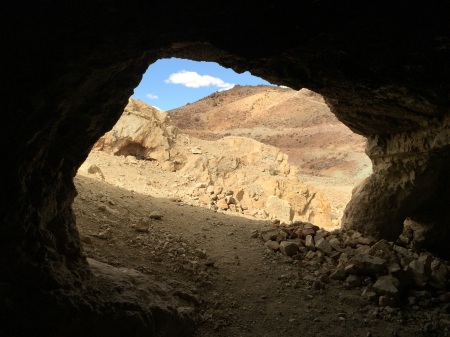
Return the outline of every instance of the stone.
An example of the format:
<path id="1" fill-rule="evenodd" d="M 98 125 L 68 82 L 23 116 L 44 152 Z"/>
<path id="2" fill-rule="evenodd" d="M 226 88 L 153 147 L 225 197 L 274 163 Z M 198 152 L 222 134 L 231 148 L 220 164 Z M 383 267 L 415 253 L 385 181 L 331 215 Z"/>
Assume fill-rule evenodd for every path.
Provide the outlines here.
<path id="1" fill-rule="evenodd" d="M 342 249 L 340 240 L 336 238 L 331 238 L 328 242 L 332 247 L 334 249 L 337 251 L 340 251 Z"/>
<path id="2" fill-rule="evenodd" d="M 374 275 L 383 272 L 387 267 L 387 263 L 384 259 L 366 254 L 359 254 L 350 259 L 347 266 L 346 265 L 345 269 L 348 274 L 371 275 Z"/>
<path id="3" fill-rule="evenodd" d="M 261 236 L 262 240 L 266 242 L 266 241 L 271 240 L 276 240 L 279 230 L 275 228 L 263 228 L 261 231 Z"/>
<path id="4" fill-rule="evenodd" d="M 301 236 L 304 238 L 309 235 L 313 236 L 317 233 L 316 232 L 311 226 L 305 226 L 301 231 Z"/>
<path id="5" fill-rule="evenodd" d="M 374 239 L 372 238 L 360 236 L 356 239 L 357 244 L 366 245 L 372 245 L 374 243 Z"/>
<path id="6" fill-rule="evenodd" d="M 362 294 L 362 297 L 366 298 L 368 300 L 372 301 L 376 299 L 377 298 L 377 294 L 373 291 L 369 289 L 365 289 Z"/>
<path id="7" fill-rule="evenodd" d="M 368 254 L 372 256 L 377 256 L 382 258 L 386 260 L 390 260 L 393 259 L 392 248 L 393 245 L 391 244 L 386 240 L 383 239 L 377 242 L 369 249 Z"/>
<path id="8" fill-rule="evenodd" d="M 314 239 L 312 235 L 307 235 L 305 239 L 305 247 L 309 249 L 310 250 L 315 250 L 315 244 Z"/>
<path id="9" fill-rule="evenodd" d="M 135 225 L 133 226 L 132 224 L 132 226 L 136 232 L 147 233 L 149 232 L 149 227 L 145 225 L 137 224 L 139 225 Z"/>
<path id="10" fill-rule="evenodd" d="M 340 255 L 338 259 L 339 263 L 344 264 L 342 265 L 346 265 L 348 262 L 350 258 L 349 257 L 347 253 L 344 253 L 340 254 Z"/>
<path id="11" fill-rule="evenodd" d="M 403 247 L 397 245 L 393 245 L 393 250 L 401 255 L 405 257 L 414 258 L 418 258 L 418 256 L 414 256 L 414 254 L 409 250 Z"/>
<path id="12" fill-rule="evenodd" d="M 449 273 L 448 269 L 445 264 L 437 259 L 434 259 L 431 264 L 431 276 L 429 282 L 429 284 L 435 288 L 442 290 L 446 290 L 447 288 Z"/>
<path id="13" fill-rule="evenodd" d="M 281 241 L 279 245 L 280 252 L 287 256 L 292 256 L 298 253 L 298 246 L 294 242 L 286 241 Z"/>
<path id="14" fill-rule="evenodd" d="M 265 242 L 265 246 L 269 249 L 274 251 L 279 250 L 280 246 L 280 244 L 276 241 L 269 240 Z"/>
<path id="15" fill-rule="evenodd" d="M 318 239 L 320 240 L 316 240 L 315 245 L 316 248 L 319 249 L 325 253 L 325 254 L 330 255 L 332 254 L 332 247 L 329 243 L 328 241 L 323 238 Z"/>
<path id="16" fill-rule="evenodd" d="M 342 264 L 335 269 L 335 271 L 330 274 L 329 278 L 333 280 L 345 280 L 347 277 L 347 275 L 343 266 Z"/>
<path id="17" fill-rule="evenodd" d="M 190 153 L 195 154 L 201 154 L 203 153 L 200 147 L 194 147 L 190 149 L 190 151 L 189 149 Z"/>
<path id="18" fill-rule="evenodd" d="M 422 260 L 413 260 L 405 269 L 405 270 L 412 278 L 417 286 L 422 287 L 424 287 L 429 279 L 431 275 L 431 265 L 427 267 L 426 261 Z"/>
<path id="19" fill-rule="evenodd" d="M 83 243 L 88 244 L 92 244 L 92 238 L 90 236 L 84 235 L 80 235 L 80 238 Z"/>
<path id="20" fill-rule="evenodd" d="M 198 249 L 198 247 L 195 251 L 196 256 L 202 259 L 206 259 L 207 257 L 206 251 L 201 249 Z"/>
<path id="21" fill-rule="evenodd" d="M 137 226 L 141 227 L 145 227 L 148 228 L 151 224 L 151 219 L 148 217 L 143 217 L 139 219 L 137 223 Z"/>
<path id="22" fill-rule="evenodd" d="M 368 254 L 369 250 L 370 250 L 370 246 L 366 245 L 357 244 L 357 248 L 355 249 L 355 253 L 358 254 Z"/>
<path id="23" fill-rule="evenodd" d="M 258 238 L 259 234 L 259 231 L 255 229 L 253 230 L 251 230 L 250 233 L 250 237 L 253 238 Z"/>
<path id="24" fill-rule="evenodd" d="M 229 206 L 225 199 L 221 198 L 223 199 L 218 200 L 216 204 L 217 207 L 222 210 L 226 210 L 230 207 Z"/>
<path id="25" fill-rule="evenodd" d="M 288 201 L 281 199 L 273 195 L 268 197 L 265 207 L 266 212 L 272 217 L 280 220 L 285 223 L 291 223 L 292 219 L 292 206 Z"/>
<path id="26" fill-rule="evenodd" d="M 229 205 L 229 210 L 232 212 L 237 212 L 238 210 L 235 204 L 229 204 L 228 207 Z"/>
<path id="27" fill-rule="evenodd" d="M 282 240 L 283 241 L 287 239 L 287 233 L 282 230 L 279 230 L 276 237 L 276 240 L 279 244 Z"/>
<path id="28" fill-rule="evenodd" d="M 346 246 L 353 248 L 356 248 L 357 244 L 356 238 L 355 240 L 353 237 L 349 236 L 344 240 L 343 245 Z"/>
<path id="29" fill-rule="evenodd" d="M 110 206 L 105 205 L 101 205 L 97 208 L 101 211 L 106 212 L 113 215 L 118 215 L 121 213 L 117 210 L 109 207 Z"/>
<path id="30" fill-rule="evenodd" d="M 159 211 L 153 211 L 149 214 L 148 218 L 149 217 L 150 219 L 159 220 L 163 218 L 163 214 Z"/>
<path id="31" fill-rule="evenodd" d="M 356 275 L 350 275 L 345 279 L 345 283 L 350 287 L 359 287 L 361 284 L 362 283 L 360 277 L 359 277 Z"/>
<path id="32" fill-rule="evenodd" d="M 97 235 L 98 238 L 104 240 L 108 240 L 110 235 L 108 231 L 100 231 Z"/>
<path id="33" fill-rule="evenodd" d="M 100 176 L 102 180 L 105 180 L 105 177 L 99 166 L 95 164 L 92 164 L 88 166 L 87 171 L 90 174 L 96 175 Z"/>
<path id="34" fill-rule="evenodd" d="M 225 201 L 226 201 L 228 205 L 232 205 L 230 204 L 236 205 L 236 200 L 232 195 L 228 195 L 225 197 Z"/>
<path id="35" fill-rule="evenodd" d="M 399 290 L 400 284 L 399 280 L 394 277 L 391 275 L 384 275 L 378 277 L 372 288 L 377 294 L 381 295 L 385 295 L 389 297 L 396 298 L 400 297 L 399 296 Z"/>

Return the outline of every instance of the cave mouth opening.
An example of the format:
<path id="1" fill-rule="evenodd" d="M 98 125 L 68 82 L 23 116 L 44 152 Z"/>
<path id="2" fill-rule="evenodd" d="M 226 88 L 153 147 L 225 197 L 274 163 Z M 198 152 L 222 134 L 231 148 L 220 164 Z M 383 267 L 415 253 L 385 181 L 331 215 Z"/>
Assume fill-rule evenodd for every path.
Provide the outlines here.
<path id="1" fill-rule="evenodd" d="M 315 222 L 321 227 L 329 230 L 339 228 L 341 218 L 354 186 L 371 174 L 371 163 L 364 151 L 366 139 L 354 133 L 336 118 L 320 95 L 307 89 L 296 91 L 284 86 L 276 86 L 247 72 L 240 75 L 213 62 L 202 62 L 172 58 L 158 60 L 149 66 L 117 124 L 94 145 L 94 151 L 108 152 L 119 156 L 151 161 L 153 173 L 157 169 L 192 175 L 190 183 L 195 181 L 197 185 L 217 185 L 225 191 L 235 190 L 241 196 L 236 204 L 222 203 L 223 208 L 217 207 L 218 201 L 199 197 L 199 191 L 189 192 L 170 182 L 174 177 L 157 179 L 133 177 L 128 179 L 143 180 L 132 190 L 174 198 L 188 197 L 185 202 L 254 216 L 258 218 L 281 218 L 282 222 L 291 223 L 296 220 Z M 258 169 L 268 173 L 277 187 L 270 192 L 260 184 L 246 185 L 242 180 L 225 178 L 245 166 L 258 167 Z M 200 169 L 198 163 L 192 163 L 194 157 L 203 157 L 216 146 L 214 142 L 232 137 L 243 137 L 263 144 L 255 151 L 248 143 L 232 141 L 225 146 L 232 147 L 234 153 L 215 153 L 221 160 L 207 160 Z M 269 212 L 265 210 L 268 194 L 273 194 L 291 204 L 289 215 L 275 211 Z M 79 172 L 89 171 L 91 165 L 103 167 L 98 153 L 89 157 Z M 120 177 L 110 177 L 119 187 L 126 187 L 126 172 Z M 314 198 L 319 199 L 321 204 L 317 209 L 308 210 L 307 205 Z M 112 162 L 108 162 L 107 174 L 96 174 L 100 179 L 113 175 Z M 289 190 L 284 187 L 294 181 L 298 184 Z M 312 186 L 316 189 L 311 191 L 305 184 Z M 316 197 L 316 190 L 324 197 Z M 124 159 L 126 164 L 135 159 Z M 243 158 L 235 153 L 241 153 Z"/>

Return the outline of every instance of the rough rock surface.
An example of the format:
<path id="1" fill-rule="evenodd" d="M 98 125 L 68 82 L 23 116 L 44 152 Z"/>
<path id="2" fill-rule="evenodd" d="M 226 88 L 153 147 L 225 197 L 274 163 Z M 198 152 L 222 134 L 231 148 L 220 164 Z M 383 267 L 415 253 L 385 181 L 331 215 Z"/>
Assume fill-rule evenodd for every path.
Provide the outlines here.
<path id="1" fill-rule="evenodd" d="M 367 230 L 378 236 L 400 234 L 404 218 L 409 214 L 420 223 L 434 224 L 439 237 L 422 242 L 442 253 L 448 252 L 447 245 L 450 236 L 449 179 L 445 179 L 449 164 L 449 140 L 443 137 L 439 144 L 431 142 L 449 114 L 450 42 L 446 1 L 436 1 L 424 7 L 404 2 L 382 4 L 357 1 L 335 2 L 312 1 L 285 3 L 269 1 L 216 4 L 212 2 L 197 6 L 189 2 L 167 1 L 163 3 L 110 1 L 106 2 L 90 2 L 32 3 L 10 2 L 1 13 L 3 61 L 1 76 L 4 84 L 0 108 L 6 115 L 1 127 L 2 137 L 12 144 L 2 154 L 3 185 L 0 194 L 0 281 L 4 292 L 20 294 L 24 288 L 35 295 L 46 289 L 73 289 L 87 281 L 92 273 L 83 254 L 71 205 L 76 194 L 73 178 L 95 142 L 115 124 L 148 65 L 160 58 L 179 57 L 218 62 L 237 71 L 247 70 L 270 81 L 297 89 L 306 87 L 323 95 L 337 117 L 353 130 L 372 139 L 382 148 L 394 141 L 403 144 L 413 144 L 418 137 L 424 141 L 423 151 L 415 152 L 414 146 L 403 150 L 411 169 L 384 150 L 381 158 L 393 164 L 387 169 L 379 171 L 363 191 L 388 191 L 377 198 L 377 204 L 388 206 L 391 199 L 397 208 L 386 207 L 384 225 L 376 213 Z M 358 201 L 369 213 L 372 205 L 369 196 L 355 199 L 350 205 L 347 218 L 349 227 L 363 227 L 368 218 L 355 211 Z M 415 187 L 386 186 L 392 177 L 400 177 L 412 169 L 415 173 Z M 28 295 L 26 307 L 17 299 L 16 305 L 45 314 L 46 304 L 30 305 Z"/>
<path id="2" fill-rule="evenodd" d="M 187 194 L 200 205 L 259 217 L 277 219 L 285 223 L 290 223 L 297 220 L 309 221 L 323 227 L 331 228 L 330 205 L 323 195 L 313 187 L 303 184 L 296 176 L 297 168 L 288 164 L 288 156 L 277 148 L 245 137 L 227 137 L 214 141 L 201 140 L 184 134 L 178 134 L 165 113 L 136 100 L 130 99 L 129 103 L 117 124 L 96 143 L 94 149 L 117 155 L 126 156 L 128 162 L 136 164 L 143 170 L 148 166 L 147 161 L 151 161 L 163 170 L 177 172 L 178 176 L 171 179 L 180 181 L 184 175 L 188 177 L 187 182 L 173 184 L 176 194 L 172 190 L 171 197 L 182 197 Z M 93 154 L 81 167 L 82 170 L 98 164 Z M 107 174 L 106 180 L 115 184 L 115 176 Z M 145 193 L 145 184 L 135 190 Z M 108 167 L 102 168 L 107 173 Z"/>
<path id="3" fill-rule="evenodd" d="M 93 148 L 117 155 L 130 155 L 149 160 L 156 160 L 163 162 L 170 159 L 170 146 L 177 133 L 177 128 L 169 124 L 167 114 L 160 110 L 151 107 L 140 101 L 130 99 L 128 104 L 125 108 L 121 118 L 117 122 L 114 127 L 98 140 Z"/>
<path id="4" fill-rule="evenodd" d="M 448 176 L 450 169 L 450 116 L 438 122 L 427 123 L 426 130 L 399 133 L 387 136 L 374 135 L 369 137 L 366 151 L 373 163 L 373 174 L 357 187 L 354 190 L 352 198 L 345 211 L 342 221 L 344 227 L 357 229 L 362 232 L 393 240 L 401 234 L 406 223 L 415 222 L 415 227 L 408 229 L 421 237 L 420 241 L 430 249 L 435 249 L 444 244 L 443 239 L 447 237 L 450 230 L 448 224 L 450 213 L 450 180 Z"/>

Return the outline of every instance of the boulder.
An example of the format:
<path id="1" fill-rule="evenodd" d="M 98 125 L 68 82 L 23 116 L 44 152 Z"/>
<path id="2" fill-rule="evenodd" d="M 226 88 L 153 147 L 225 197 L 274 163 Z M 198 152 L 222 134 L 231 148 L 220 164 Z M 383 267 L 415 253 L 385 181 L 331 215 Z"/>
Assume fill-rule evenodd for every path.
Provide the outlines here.
<path id="1" fill-rule="evenodd" d="M 405 269 L 410 275 L 413 279 L 416 285 L 420 287 L 424 287 L 427 283 L 431 276 L 431 268 L 432 258 L 428 255 L 423 255 L 416 259 L 412 260 Z"/>
<path id="2" fill-rule="evenodd" d="M 387 262 L 383 259 L 378 257 L 367 254 L 359 254 L 350 259 L 345 269 L 348 274 L 371 275 L 378 274 L 386 270 L 387 266 Z"/>
<path id="3" fill-rule="evenodd" d="M 317 240 L 316 239 L 315 246 L 316 248 L 322 251 L 326 254 L 330 256 L 332 253 L 332 247 L 327 240 L 322 237 Z"/>
<path id="4" fill-rule="evenodd" d="M 281 253 L 282 253 L 287 256 L 292 256 L 298 253 L 298 246 L 294 242 L 286 241 L 281 241 L 279 245 Z"/>
<path id="5" fill-rule="evenodd" d="M 274 251 L 279 250 L 280 246 L 280 244 L 276 241 L 269 240 L 265 242 L 265 246 L 269 249 Z"/>
<path id="6" fill-rule="evenodd" d="M 266 212 L 272 217 L 280 220 L 285 223 L 291 223 L 293 214 L 292 213 L 292 209 L 291 205 L 288 201 L 281 199 L 273 195 L 268 197 L 265 207 Z"/>
<path id="7" fill-rule="evenodd" d="M 261 231 L 261 238 L 265 241 L 272 240 L 276 240 L 277 234 L 278 236 L 279 229 L 275 228 L 263 228 Z"/>
<path id="8" fill-rule="evenodd" d="M 376 282 L 375 283 L 372 288 L 378 295 L 384 295 L 395 298 L 398 298 L 399 296 L 400 281 L 393 276 L 391 275 L 384 275 L 378 277 Z"/>

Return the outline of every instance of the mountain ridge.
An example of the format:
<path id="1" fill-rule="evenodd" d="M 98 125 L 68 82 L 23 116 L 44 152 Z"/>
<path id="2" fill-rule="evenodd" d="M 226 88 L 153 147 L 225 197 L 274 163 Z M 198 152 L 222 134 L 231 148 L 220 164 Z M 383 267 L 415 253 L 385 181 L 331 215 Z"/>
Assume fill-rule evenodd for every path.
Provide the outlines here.
<path id="1" fill-rule="evenodd" d="M 326 104 L 322 96 L 307 89 L 297 91 L 287 88 L 260 85 L 258 86 L 237 86 L 226 91 L 216 92 L 198 101 L 167 112 L 173 124 L 182 132 L 201 139 L 214 140 L 227 136 L 242 136 L 254 139 L 266 144 L 278 147 L 289 155 L 289 161 L 291 165 L 298 166 L 301 173 L 323 176 L 333 176 L 337 175 L 360 179 L 368 175 L 371 170 L 371 164 L 364 150 L 366 141 L 364 137 L 355 134 L 338 120 Z"/>

